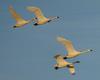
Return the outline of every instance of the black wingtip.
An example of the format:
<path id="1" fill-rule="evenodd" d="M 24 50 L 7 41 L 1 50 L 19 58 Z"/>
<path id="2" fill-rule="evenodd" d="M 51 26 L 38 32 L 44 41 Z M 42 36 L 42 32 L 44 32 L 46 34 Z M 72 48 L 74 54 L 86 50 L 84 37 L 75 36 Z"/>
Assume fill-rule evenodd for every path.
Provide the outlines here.
<path id="1" fill-rule="evenodd" d="M 67 57 L 63 57 L 63 59 L 67 59 Z"/>
<path id="2" fill-rule="evenodd" d="M 35 23 L 34 26 L 37 26 L 39 24 Z"/>
<path id="3" fill-rule="evenodd" d="M 55 70 L 58 70 L 58 67 L 54 67 Z"/>

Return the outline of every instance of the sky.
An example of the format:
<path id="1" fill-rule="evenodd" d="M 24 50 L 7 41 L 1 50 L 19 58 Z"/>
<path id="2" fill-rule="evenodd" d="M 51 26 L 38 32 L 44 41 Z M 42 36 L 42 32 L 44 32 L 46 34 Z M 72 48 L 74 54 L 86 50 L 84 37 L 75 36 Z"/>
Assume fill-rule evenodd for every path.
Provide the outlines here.
<path id="1" fill-rule="evenodd" d="M 100 26 L 100 0 L 42 0 L 0 0 L 0 80 L 99 80 L 100 78 Z M 77 57 L 73 59 L 67 61 L 72 62 L 78 60 L 80 61 L 80 64 L 76 64 L 75 67 L 76 71 L 76 75 L 72 76 L 69 72 L 67 68 L 63 69 L 55 70 L 54 69 L 53 65 L 56 64 L 54 57 L 57 54 L 66 55 L 67 51 L 65 50 L 64 46 L 58 43 L 56 39 L 58 36 L 62 36 L 72 41 L 75 47 L 75 49 L 80 50 L 89 49 L 93 49 L 94 51 L 86 55 L 82 55 Z M 34 17 L 34 14 L 27 11 L 26 8 L 28 6 L 35 6 L 41 8 L 41 9 L 46 17 L 53 16 L 58 16 L 61 18 L 53 22 L 42 25 L 35 27 L 33 27 L 33 23 L 28 24 L 21 28 L 15 29 L 11 28 L 15 23 L 15 21 L 8 10 L 8 5 L 12 5 L 16 12 L 20 14 L 24 19 L 28 20 Z"/>

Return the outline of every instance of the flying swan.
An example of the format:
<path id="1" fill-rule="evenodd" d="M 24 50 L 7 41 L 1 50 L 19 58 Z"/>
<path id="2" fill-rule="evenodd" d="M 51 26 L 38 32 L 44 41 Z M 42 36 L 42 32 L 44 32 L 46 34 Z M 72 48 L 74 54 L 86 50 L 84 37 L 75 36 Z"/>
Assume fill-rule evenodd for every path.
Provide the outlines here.
<path id="1" fill-rule="evenodd" d="M 42 25 L 46 23 L 50 22 L 55 19 L 60 18 L 58 16 L 54 17 L 45 18 L 47 17 L 45 17 L 40 9 L 41 8 L 36 7 L 28 6 L 26 9 L 30 12 L 34 13 L 36 17 L 35 19 L 35 23 L 34 26 L 41 25 Z"/>
<path id="2" fill-rule="evenodd" d="M 76 63 L 80 63 L 80 61 L 76 61 L 71 63 L 68 62 L 63 59 L 63 56 L 62 56 L 58 54 L 55 56 L 54 57 L 56 61 L 58 63 L 54 65 L 54 67 L 56 70 L 60 68 L 66 68 L 67 67 L 68 68 L 71 75 L 75 75 L 75 71 L 74 64 Z"/>
<path id="3" fill-rule="evenodd" d="M 16 24 L 12 27 L 15 28 L 19 28 L 33 21 L 35 19 L 27 20 L 23 19 L 13 8 L 10 4 L 9 9 L 9 10 L 12 16 L 16 21 Z"/>
<path id="4" fill-rule="evenodd" d="M 92 49 L 88 49 L 81 51 L 79 51 L 75 50 L 71 41 L 62 37 L 57 37 L 57 41 L 65 46 L 65 47 L 68 52 L 68 54 L 63 58 L 65 59 L 69 58 L 73 58 L 82 54 L 87 53 L 93 51 Z"/>

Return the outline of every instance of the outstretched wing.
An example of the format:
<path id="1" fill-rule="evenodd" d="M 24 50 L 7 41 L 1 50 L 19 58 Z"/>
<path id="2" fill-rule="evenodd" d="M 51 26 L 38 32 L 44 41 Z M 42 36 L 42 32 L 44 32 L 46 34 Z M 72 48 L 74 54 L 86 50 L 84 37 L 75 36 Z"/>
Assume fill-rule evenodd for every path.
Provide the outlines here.
<path id="1" fill-rule="evenodd" d="M 75 73 L 75 69 L 73 64 L 71 64 L 70 67 L 68 67 L 70 74 L 74 75 Z"/>
<path id="2" fill-rule="evenodd" d="M 12 16 L 17 22 L 20 21 L 25 21 L 13 8 L 12 6 L 9 6 L 9 10 Z"/>
<path id="3" fill-rule="evenodd" d="M 45 19 L 47 17 L 45 17 L 40 9 L 41 8 L 36 7 L 32 7 L 31 6 L 27 7 L 27 10 L 34 13 L 36 17 L 40 20 L 41 19 Z"/>
<path id="4" fill-rule="evenodd" d="M 58 37 L 57 40 L 59 43 L 63 44 L 68 52 L 69 53 L 71 53 L 76 50 L 74 48 L 71 41 L 66 39 L 62 37 Z"/>
<path id="5" fill-rule="evenodd" d="M 54 58 L 55 58 L 58 65 L 62 65 L 67 62 L 63 59 L 63 56 L 62 56 L 58 54 L 59 55 L 54 56 Z"/>

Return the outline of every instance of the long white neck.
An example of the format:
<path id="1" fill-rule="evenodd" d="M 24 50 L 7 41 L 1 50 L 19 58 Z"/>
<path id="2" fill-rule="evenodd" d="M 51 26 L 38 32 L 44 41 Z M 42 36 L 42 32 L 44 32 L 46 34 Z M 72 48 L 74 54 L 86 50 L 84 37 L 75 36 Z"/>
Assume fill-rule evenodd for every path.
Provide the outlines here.
<path id="1" fill-rule="evenodd" d="M 87 50 L 81 51 L 80 54 L 83 54 L 88 53 L 94 50 L 88 49 Z"/>
<path id="2" fill-rule="evenodd" d="M 49 17 L 50 20 L 54 20 L 60 18 L 57 16 L 55 17 Z"/>

